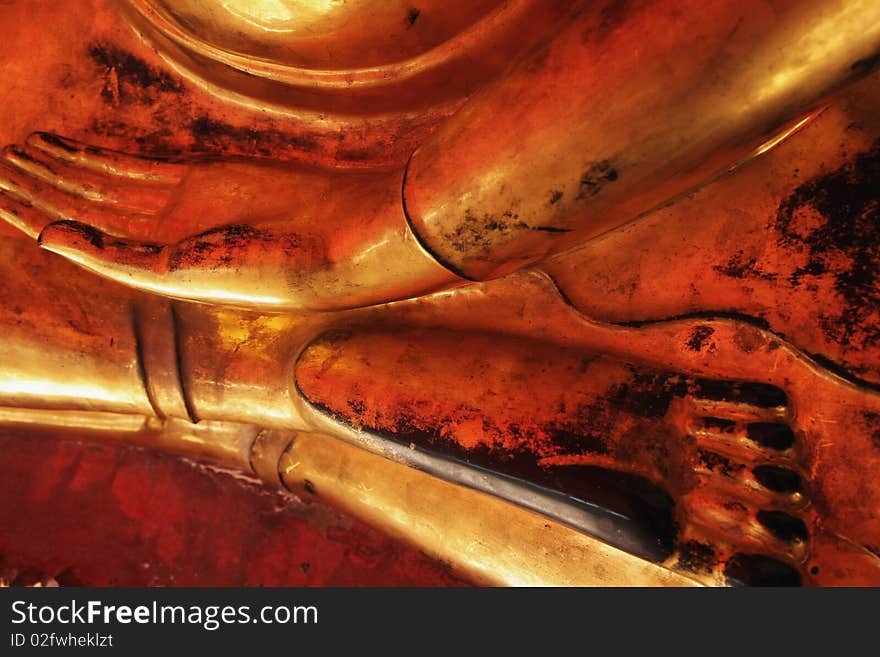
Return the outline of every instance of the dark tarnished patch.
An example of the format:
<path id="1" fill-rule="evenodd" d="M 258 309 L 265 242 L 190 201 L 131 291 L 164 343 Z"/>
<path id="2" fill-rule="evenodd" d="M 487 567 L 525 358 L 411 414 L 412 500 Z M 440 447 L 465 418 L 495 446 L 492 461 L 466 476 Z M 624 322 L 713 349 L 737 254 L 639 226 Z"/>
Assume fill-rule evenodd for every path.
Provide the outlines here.
<path id="1" fill-rule="evenodd" d="M 843 301 L 839 312 L 822 309 L 819 315 L 823 333 L 833 342 L 857 349 L 880 345 L 880 322 L 877 317 L 880 306 L 880 139 L 871 149 L 858 155 L 837 170 L 814 178 L 801 185 L 780 203 L 773 224 L 779 236 L 779 245 L 803 255 L 807 259 L 789 275 L 789 282 L 796 287 L 812 277 L 832 277 L 834 289 Z"/>
<path id="2" fill-rule="evenodd" d="M 618 172 L 611 164 L 608 160 L 604 160 L 590 164 L 581 176 L 579 183 L 579 190 L 576 200 L 582 200 L 597 195 L 608 184 L 618 180 L 619 176 Z"/>

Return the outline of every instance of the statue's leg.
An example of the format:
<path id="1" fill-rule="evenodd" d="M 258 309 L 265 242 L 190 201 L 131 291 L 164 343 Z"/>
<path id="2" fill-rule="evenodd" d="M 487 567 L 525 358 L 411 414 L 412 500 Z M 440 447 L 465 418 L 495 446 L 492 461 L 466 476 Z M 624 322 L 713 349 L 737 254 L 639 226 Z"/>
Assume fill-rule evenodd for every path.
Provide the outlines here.
<path id="1" fill-rule="evenodd" d="M 785 336 L 792 344 L 870 386 L 880 385 L 880 185 L 880 75 L 875 73 L 835 99 L 820 116 L 785 143 L 735 172 L 653 214 L 541 265 L 579 311 L 596 320 L 631 325 L 678 317 L 735 316 Z"/>
<path id="2" fill-rule="evenodd" d="M 815 1 L 788 3 L 765 0 L 708 4 L 699 0 L 660 0 L 642 3 L 592 2 L 550 41 L 526 54 L 499 82 L 473 97 L 416 150 L 408 166 L 404 198 L 414 231 L 438 259 L 460 274 L 482 280 L 544 259 L 634 219 L 702 185 L 772 147 L 808 119 L 842 85 L 871 71 L 880 53 L 880 4 Z"/>

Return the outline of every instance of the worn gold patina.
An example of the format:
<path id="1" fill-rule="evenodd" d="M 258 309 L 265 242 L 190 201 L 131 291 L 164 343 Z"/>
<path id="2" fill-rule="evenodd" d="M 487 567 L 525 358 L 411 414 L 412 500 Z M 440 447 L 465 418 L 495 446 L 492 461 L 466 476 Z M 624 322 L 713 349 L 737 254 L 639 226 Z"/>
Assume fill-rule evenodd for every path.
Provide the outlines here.
<path id="1" fill-rule="evenodd" d="M 359 2 L 143 0 L 79 0 L 46 32 L 13 33 L 4 45 L 3 159 L 0 163 L 0 214 L 7 224 L 0 246 L 0 423 L 125 441 L 220 463 L 339 507 L 420 546 L 480 583 L 521 585 L 678 585 L 743 583 L 880 584 L 880 275 L 877 181 L 880 158 L 880 3 L 858 0 L 573 2 Z M 20 24 L 25 2 L 0 8 L 4 24 Z"/>

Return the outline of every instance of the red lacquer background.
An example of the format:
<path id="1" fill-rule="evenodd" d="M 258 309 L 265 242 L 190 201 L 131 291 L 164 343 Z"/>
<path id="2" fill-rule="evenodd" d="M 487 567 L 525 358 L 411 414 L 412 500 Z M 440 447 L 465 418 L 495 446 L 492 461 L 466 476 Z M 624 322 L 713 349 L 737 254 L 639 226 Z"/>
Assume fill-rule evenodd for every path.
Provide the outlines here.
<path id="1" fill-rule="evenodd" d="M 444 566 L 414 549 L 320 505 L 303 506 L 298 500 L 256 483 L 170 456 L 115 444 L 97 444 L 5 433 L 0 435 L 0 451 L 4 456 L 0 468 L 0 576 L 18 586 L 54 578 L 61 586 L 441 586 L 465 584 Z"/>

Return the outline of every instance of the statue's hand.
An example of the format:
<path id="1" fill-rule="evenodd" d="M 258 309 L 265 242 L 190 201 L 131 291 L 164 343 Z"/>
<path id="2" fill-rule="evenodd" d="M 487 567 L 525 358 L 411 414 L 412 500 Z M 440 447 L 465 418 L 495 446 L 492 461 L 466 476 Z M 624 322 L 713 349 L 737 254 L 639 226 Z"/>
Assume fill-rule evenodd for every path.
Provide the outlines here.
<path id="1" fill-rule="evenodd" d="M 169 297 L 274 310 L 307 308 L 320 310 L 367 305 L 424 293 L 449 283 L 454 277 L 423 252 L 409 230 L 401 205 L 402 172 L 358 173 L 307 172 L 290 167 L 236 162 L 196 162 L 188 164 L 153 160 L 96 148 L 53 135 L 35 132 L 24 145 L 5 148 L 0 166 L 0 217 L 37 240 L 43 248 L 63 256 L 100 275 L 139 289 Z"/>

